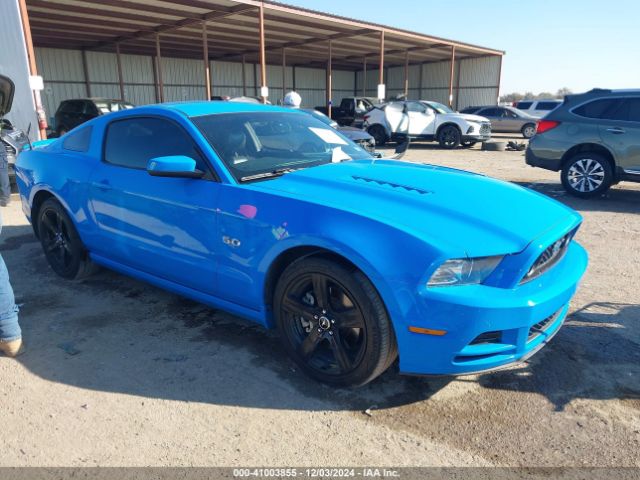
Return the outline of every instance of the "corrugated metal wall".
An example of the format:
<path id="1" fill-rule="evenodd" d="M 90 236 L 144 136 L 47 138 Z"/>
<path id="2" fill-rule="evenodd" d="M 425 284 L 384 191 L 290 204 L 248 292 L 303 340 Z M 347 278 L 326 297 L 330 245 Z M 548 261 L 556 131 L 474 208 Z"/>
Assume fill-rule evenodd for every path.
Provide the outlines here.
<path id="1" fill-rule="evenodd" d="M 459 110 L 471 105 L 497 104 L 500 68 L 500 57 L 490 56 L 456 61 L 453 76 L 454 92 L 453 105 Z M 408 98 L 431 100 L 448 104 L 451 61 L 446 61 L 409 66 L 409 87 Z M 392 98 L 396 95 L 404 93 L 404 66 L 385 68 L 385 78 L 387 99 Z M 366 72 L 366 96 L 376 96 L 379 77 L 379 69 L 371 69 Z M 357 73 L 356 88 L 358 95 L 363 95 L 363 71 Z"/>
<path id="2" fill-rule="evenodd" d="M 87 70 L 90 88 L 88 93 L 81 51 L 44 48 L 36 48 L 36 55 L 39 71 L 44 78 L 45 86 L 43 101 L 48 116 L 52 118 L 60 102 L 66 99 L 93 96 L 112 98 L 120 98 L 116 57 L 115 53 L 86 52 Z M 162 57 L 162 67 L 165 101 L 201 100 L 205 98 L 204 73 L 201 60 Z M 137 105 L 156 103 L 156 96 L 152 57 L 122 54 L 122 63 L 125 99 Z M 326 71 L 322 69 L 295 67 L 295 87 L 302 97 L 304 106 L 313 107 L 325 104 Z M 210 61 L 213 95 L 239 96 L 243 94 L 242 63 L 232 62 Z M 353 72 L 333 70 L 333 102 L 338 105 L 343 97 L 353 95 L 355 77 Z M 282 100 L 282 67 L 278 65 L 267 65 L 267 76 L 270 101 L 275 104 Z M 259 94 L 257 87 L 260 83 L 260 70 L 257 65 L 246 63 L 245 74 L 247 95 L 254 96 Z M 286 91 L 294 88 L 294 67 L 286 67 Z"/>
<path id="3" fill-rule="evenodd" d="M 38 67 L 46 82 L 42 100 L 51 118 L 61 100 L 88 96 L 84 73 L 82 53 L 76 50 L 36 48 Z M 471 105 L 496 104 L 498 95 L 500 58 L 496 56 L 457 60 L 454 71 L 454 107 L 461 109 Z M 163 57 L 162 61 L 165 101 L 199 100 L 205 97 L 203 66 L 200 60 Z M 409 98 L 434 100 L 447 104 L 449 94 L 450 61 L 409 66 Z M 138 105 L 156 102 L 152 56 L 122 55 L 123 74 L 126 100 Z M 120 98 L 115 53 L 87 52 L 86 56 L 91 95 L 115 98 Z M 286 90 L 295 88 L 302 95 L 304 107 L 325 105 L 326 73 L 324 69 L 299 67 L 286 67 Z M 213 61 L 210 65 L 214 95 L 238 96 L 243 94 L 242 63 Z M 363 72 L 333 70 L 333 104 L 338 105 L 344 96 L 362 95 Z M 404 66 L 385 68 L 385 78 L 388 99 L 404 92 Z M 282 98 L 282 67 L 278 65 L 267 65 L 267 78 L 271 102 L 278 103 Z M 260 68 L 247 62 L 245 69 L 247 95 L 256 96 L 260 82 Z M 366 96 L 376 96 L 379 75 L 377 68 L 366 72 Z"/>

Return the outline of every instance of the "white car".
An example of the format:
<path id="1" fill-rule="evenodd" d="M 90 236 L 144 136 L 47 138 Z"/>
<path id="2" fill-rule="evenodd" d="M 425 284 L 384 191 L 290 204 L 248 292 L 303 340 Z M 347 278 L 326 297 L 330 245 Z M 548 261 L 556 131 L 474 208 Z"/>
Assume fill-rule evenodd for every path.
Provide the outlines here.
<path id="1" fill-rule="evenodd" d="M 446 106 L 437 102 L 429 101 L 393 101 L 372 110 L 365 115 L 365 129 L 374 137 L 377 146 L 383 145 L 388 141 L 397 141 L 408 136 L 413 139 L 421 139 L 431 141 L 438 141 L 441 147 L 449 149 L 455 148 L 460 145 L 471 146 L 478 142 L 484 142 L 490 139 L 491 133 L 491 124 L 487 118 L 475 115 L 457 113 Z"/>
<path id="2" fill-rule="evenodd" d="M 543 99 L 541 100 L 523 100 L 515 103 L 513 106 L 522 111 L 536 118 L 541 118 L 549 113 L 562 104 L 562 100 L 554 99 Z"/>

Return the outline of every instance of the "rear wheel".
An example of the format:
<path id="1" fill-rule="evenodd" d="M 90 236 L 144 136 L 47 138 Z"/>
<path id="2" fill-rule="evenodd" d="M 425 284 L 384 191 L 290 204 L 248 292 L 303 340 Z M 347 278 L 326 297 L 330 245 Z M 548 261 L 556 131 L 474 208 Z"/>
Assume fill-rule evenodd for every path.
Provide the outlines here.
<path id="1" fill-rule="evenodd" d="M 397 354 L 393 332 L 385 307 L 375 289 L 364 275 L 356 270 L 351 270 L 328 260 L 311 258 L 295 262 L 286 269 L 278 283 L 274 298 L 274 312 L 284 346 L 290 356 L 308 375 L 322 382 L 342 386 L 358 386 L 369 382 L 386 370 L 396 358 Z"/>
<path id="2" fill-rule="evenodd" d="M 374 125 L 368 128 L 368 132 L 374 139 L 377 147 L 384 146 L 388 139 L 385 131 L 383 127 L 379 125 Z"/>
<path id="3" fill-rule="evenodd" d="M 533 137 L 535 135 L 536 131 L 536 125 L 534 124 L 527 124 L 522 127 L 521 132 L 523 136 L 525 139 L 529 139 Z"/>
<path id="4" fill-rule="evenodd" d="M 584 198 L 594 197 L 602 194 L 609 189 L 613 181 L 613 171 L 610 163 L 602 155 L 587 152 L 578 154 L 574 156 L 565 163 L 561 173 L 561 180 L 564 187 L 567 192 L 573 195 Z"/>
<path id="5" fill-rule="evenodd" d="M 459 146 L 461 142 L 461 135 L 460 130 L 456 127 L 452 125 L 448 125 L 441 128 L 438 134 L 438 141 L 441 147 L 448 149 L 453 149 Z"/>
<path id="6" fill-rule="evenodd" d="M 65 279 L 77 279 L 85 277 L 94 272 L 96 267 L 89 259 L 88 255 L 71 219 L 60 203 L 51 197 L 43 203 L 38 213 L 38 234 L 47 260 L 54 272 Z"/>

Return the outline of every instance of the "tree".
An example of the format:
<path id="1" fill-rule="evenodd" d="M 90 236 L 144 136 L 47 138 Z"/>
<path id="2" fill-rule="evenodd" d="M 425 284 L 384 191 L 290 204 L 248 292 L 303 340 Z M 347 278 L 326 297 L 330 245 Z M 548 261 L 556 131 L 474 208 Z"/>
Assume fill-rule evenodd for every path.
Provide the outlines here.
<path id="1" fill-rule="evenodd" d="M 566 87 L 561 87 L 563 88 L 558 89 L 556 96 L 559 97 L 563 97 L 567 95 L 569 95 L 573 93 L 572 90 Z"/>

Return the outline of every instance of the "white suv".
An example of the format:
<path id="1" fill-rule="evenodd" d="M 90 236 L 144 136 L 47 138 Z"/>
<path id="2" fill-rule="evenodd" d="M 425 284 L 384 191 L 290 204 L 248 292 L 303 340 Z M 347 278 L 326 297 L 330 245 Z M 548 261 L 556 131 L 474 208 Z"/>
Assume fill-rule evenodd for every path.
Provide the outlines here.
<path id="1" fill-rule="evenodd" d="M 562 104 L 562 100 L 554 99 L 543 99 L 541 100 L 523 100 L 515 103 L 513 106 L 522 111 L 532 116 L 539 118 L 543 117 Z"/>
<path id="2" fill-rule="evenodd" d="M 478 142 L 484 142 L 490 139 L 491 133 L 491 122 L 486 118 L 475 115 L 457 113 L 446 106 L 437 102 L 429 101 L 394 101 L 373 109 L 365 115 L 365 129 L 375 138 L 377 147 L 383 145 L 388 141 L 399 140 L 407 136 L 413 139 L 422 139 L 430 141 L 438 141 L 441 147 L 449 149 L 455 148 L 460 145 L 471 146 Z"/>

